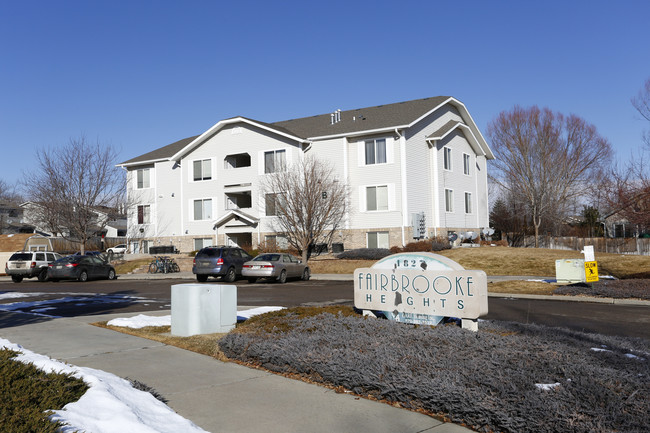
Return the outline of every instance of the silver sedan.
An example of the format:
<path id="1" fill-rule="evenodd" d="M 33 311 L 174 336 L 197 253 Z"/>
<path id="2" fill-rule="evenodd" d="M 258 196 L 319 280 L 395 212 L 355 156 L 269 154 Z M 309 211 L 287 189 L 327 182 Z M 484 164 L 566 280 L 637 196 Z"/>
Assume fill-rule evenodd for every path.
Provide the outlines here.
<path id="1" fill-rule="evenodd" d="M 274 279 L 278 282 L 285 283 L 288 278 L 300 278 L 305 281 L 310 279 L 310 268 L 298 258 L 292 255 L 284 253 L 264 253 L 245 263 L 242 268 L 242 274 L 250 283 L 254 283 L 258 278 L 267 278 Z"/>

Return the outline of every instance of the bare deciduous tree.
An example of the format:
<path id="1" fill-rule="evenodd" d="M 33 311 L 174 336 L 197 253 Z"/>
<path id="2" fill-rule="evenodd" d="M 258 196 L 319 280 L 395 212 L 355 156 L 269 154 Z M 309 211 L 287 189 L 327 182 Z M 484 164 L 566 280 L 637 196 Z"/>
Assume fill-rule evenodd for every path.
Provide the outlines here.
<path id="1" fill-rule="evenodd" d="M 610 161 L 612 150 L 609 142 L 597 133 L 596 128 L 576 115 L 565 116 L 554 112 L 547 108 L 541 109 L 535 106 L 528 108 L 516 106 L 512 111 L 502 112 L 488 126 L 488 133 L 497 159 L 492 163 L 494 171 L 490 177 L 502 187 L 525 200 L 535 229 L 535 246 L 539 247 L 539 229 L 544 219 L 557 217 L 569 202 L 587 193 L 591 185 L 598 181 Z"/>
<path id="2" fill-rule="evenodd" d="M 273 228 L 277 233 L 285 235 L 289 244 L 301 252 L 303 263 L 308 261 L 310 246 L 319 243 L 328 243 L 332 235 L 341 225 L 347 210 L 347 187 L 336 179 L 332 167 L 312 157 L 306 157 L 285 170 L 267 175 L 262 186 L 266 201 L 267 216 L 270 213 L 277 215 L 273 223 Z"/>
<path id="3" fill-rule="evenodd" d="M 643 117 L 650 123 L 650 78 L 648 78 L 645 83 L 643 88 L 639 91 L 638 95 L 631 100 L 632 104 Z M 650 130 L 646 130 L 643 135 L 643 139 L 647 148 L 650 150 Z"/>
<path id="4" fill-rule="evenodd" d="M 612 169 L 604 186 L 607 193 L 608 203 L 611 211 L 616 212 L 619 216 L 635 226 L 639 233 L 650 230 L 650 169 L 648 159 L 650 155 L 650 130 L 646 130 L 643 136 L 644 146 L 638 151 L 630 156 L 629 161 Z M 644 119 L 650 121 L 650 78 L 648 78 L 636 97 L 632 98 L 631 102 Z"/>
<path id="5" fill-rule="evenodd" d="M 54 147 L 40 151 L 37 156 L 37 168 L 26 176 L 23 182 L 28 199 L 33 203 L 32 209 L 35 213 L 32 217 L 46 228 L 66 238 L 80 243 L 83 254 L 88 238 L 104 228 L 107 220 L 98 217 L 98 212 L 105 208 L 114 208 L 123 197 L 124 187 L 123 176 L 119 168 L 115 167 L 117 153 L 114 148 L 100 143 L 90 144 L 84 137 L 70 139 L 66 145 Z"/>

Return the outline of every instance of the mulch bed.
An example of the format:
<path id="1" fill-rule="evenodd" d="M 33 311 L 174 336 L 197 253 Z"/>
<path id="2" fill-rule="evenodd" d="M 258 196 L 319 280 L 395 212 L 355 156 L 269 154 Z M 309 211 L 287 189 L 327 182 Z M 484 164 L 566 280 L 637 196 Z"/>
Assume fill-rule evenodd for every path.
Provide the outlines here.
<path id="1" fill-rule="evenodd" d="M 583 333 L 566 329 L 504 322 L 482 321 L 476 333 L 455 326 L 414 326 L 384 320 L 329 314 L 305 317 L 289 313 L 276 328 L 242 327 L 224 337 L 218 345 L 229 358 L 278 373 L 302 377 L 306 380 L 346 389 L 359 395 L 396 404 L 461 424 L 481 432 L 650 432 L 650 404 L 650 340 Z"/>
<path id="2" fill-rule="evenodd" d="M 553 294 L 568 295 L 585 295 L 598 297 L 619 298 L 633 298 L 646 300 L 650 300 L 650 279 L 634 279 L 612 280 L 601 279 L 600 281 L 592 284 L 579 283 L 560 287 L 555 290 Z"/>

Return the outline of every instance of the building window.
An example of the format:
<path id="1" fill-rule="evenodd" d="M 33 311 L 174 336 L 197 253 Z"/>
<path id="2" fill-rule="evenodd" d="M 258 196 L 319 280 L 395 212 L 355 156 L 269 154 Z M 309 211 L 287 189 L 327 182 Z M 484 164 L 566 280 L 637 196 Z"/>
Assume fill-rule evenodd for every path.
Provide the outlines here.
<path id="1" fill-rule="evenodd" d="M 266 235 L 265 238 L 266 248 L 269 249 L 279 251 L 288 249 L 289 245 L 286 236 L 280 235 Z"/>
<path id="2" fill-rule="evenodd" d="M 137 216 L 138 224 L 142 225 L 143 224 L 148 224 L 151 222 L 151 218 L 150 205 L 138 205 L 137 208 Z"/>
<path id="3" fill-rule="evenodd" d="M 197 251 L 203 248 L 208 247 L 213 245 L 213 241 L 212 238 L 195 238 L 194 241 L 194 250 Z"/>
<path id="4" fill-rule="evenodd" d="M 281 194 L 274 193 L 270 193 L 265 195 L 265 216 L 276 216 L 278 213 L 278 201 L 281 197 Z"/>
<path id="5" fill-rule="evenodd" d="M 198 200 L 194 200 L 194 220 L 207 220 L 212 219 L 212 199 L 200 199 Z"/>
<path id="6" fill-rule="evenodd" d="M 443 146 L 444 164 L 444 169 L 447 170 L 451 171 L 452 169 L 452 159 L 451 148 L 445 146 L 444 148 Z"/>
<path id="7" fill-rule="evenodd" d="M 265 163 L 264 172 L 267 173 L 273 173 L 283 171 L 286 164 L 286 150 L 277 150 L 275 151 L 269 151 L 264 153 L 264 165 Z"/>
<path id="8" fill-rule="evenodd" d="M 193 161 L 193 180 L 195 181 L 208 180 L 212 179 L 211 171 L 211 161 L 209 158 L 204 160 L 199 160 Z"/>
<path id="9" fill-rule="evenodd" d="M 465 175 L 470 175 L 470 165 L 471 159 L 469 154 L 463 154 L 463 171 Z"/>
<path id="10" fill-rule="evenodd" d="M 366 165 L 386 163 L 387 162 L 386 149 L 386 139 L 378 139 L 374 140 L 365 140 L 365 161 Z"/>
<path id="11" fill-rule="evenodd" d="M 371 211 L 386 211 L 389 209 L 388 202 L 388 188 L 385 184 L 384 186 L 372 186 L 366 188 L 366 210 Z"/>
<path id="12" fill-rule="evenodd" d="M 453 190 L 449 189 L 445 189 L 445 208 L 446 212 L 453 212 Z"/>
<path id="13" fill-rule="evenodd" d="M 389 232 L 367 232 L 367 242 L 368 248 L 389 248 Z"/>
<path id="14" fill-rule="evenodd" d="M 138 169 L 136 174 L 137 180 L 137 189 L 141 189 L 150 188 L 150 168 L 147 168 L 143 169 Z"/>
<path id="15" fill-rule="evenodd" d="M 465 213 L 467 214 L 471 214 L 472 212 L 472 194 L 468 192 L 466 192 L 465 195 Z"/>

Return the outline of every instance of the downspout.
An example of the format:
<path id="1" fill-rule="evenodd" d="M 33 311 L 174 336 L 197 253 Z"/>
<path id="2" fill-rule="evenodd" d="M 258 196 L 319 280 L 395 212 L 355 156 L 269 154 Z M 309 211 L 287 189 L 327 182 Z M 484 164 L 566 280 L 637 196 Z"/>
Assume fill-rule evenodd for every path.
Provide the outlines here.
<path id="1" fill-rule="evenodd" d="M 405 138 L 396 127 L 395 129 L 395 133 L 398 137 L 400 146 L 400 172 L 402 204 L 400 212 L 401 220 L 401 230 L 402 246 L 406 245 L 405 236 L 406 213 L 408 212 L 407 193 L 406 157 Z"/>

